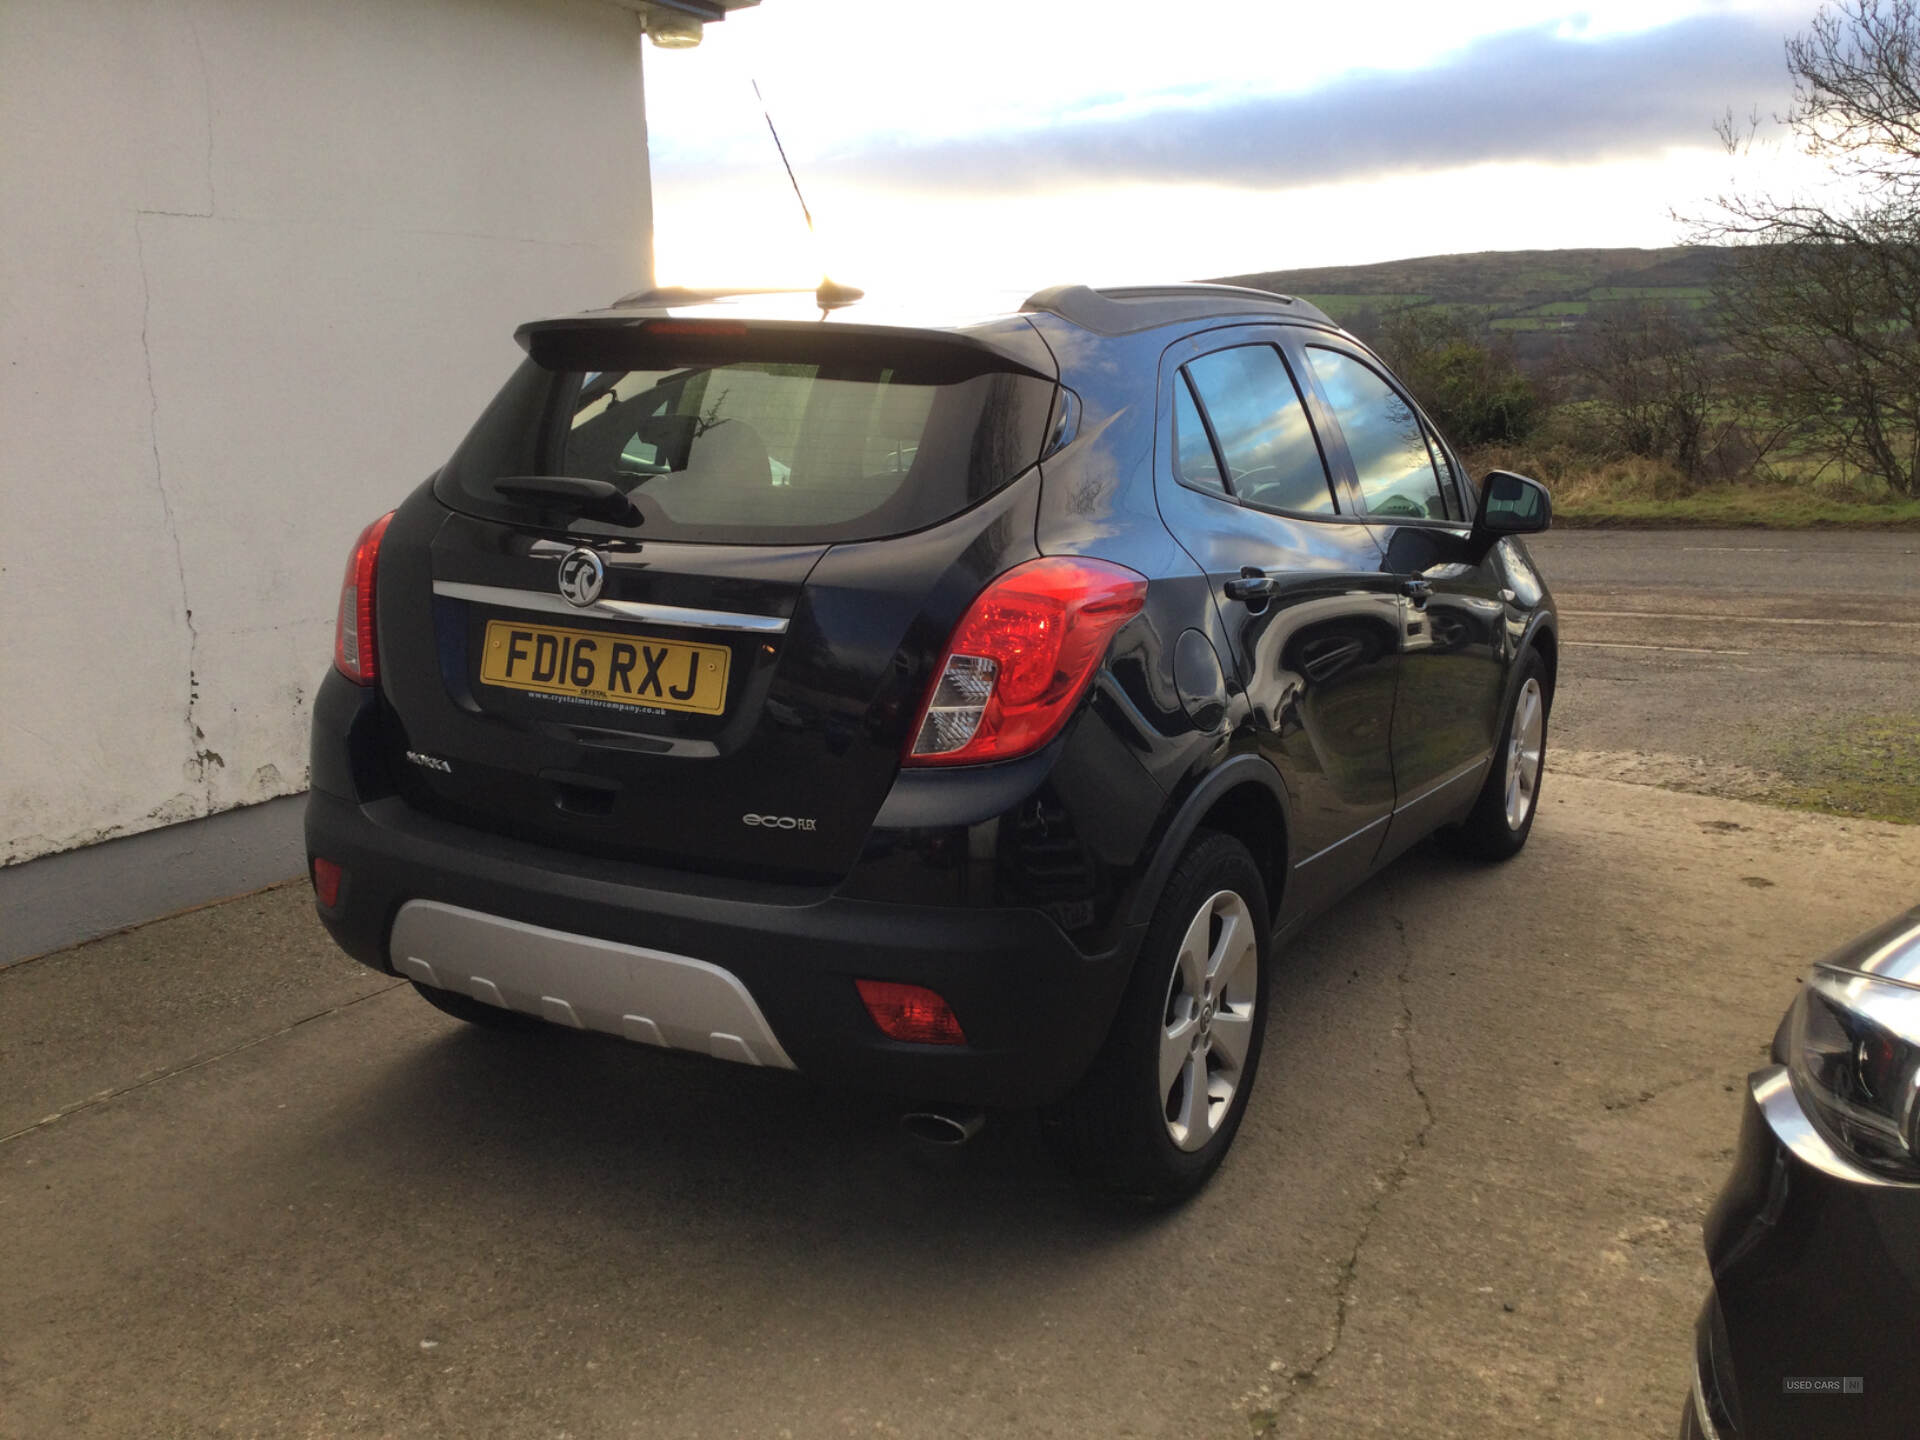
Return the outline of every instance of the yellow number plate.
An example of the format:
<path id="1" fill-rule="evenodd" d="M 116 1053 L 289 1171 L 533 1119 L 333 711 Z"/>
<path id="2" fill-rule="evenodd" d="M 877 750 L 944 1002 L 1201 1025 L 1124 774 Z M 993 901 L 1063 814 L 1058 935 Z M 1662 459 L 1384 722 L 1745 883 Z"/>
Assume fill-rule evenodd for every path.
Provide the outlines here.
<path id="1" fill-rule="evenodd" d="M 718 715 L 724 708 L 730 652 L 724 645 L 695 645 L 651 638 L 491 620 L 486 629 L 480 679 L 492 685 L 589 701 Z"/>

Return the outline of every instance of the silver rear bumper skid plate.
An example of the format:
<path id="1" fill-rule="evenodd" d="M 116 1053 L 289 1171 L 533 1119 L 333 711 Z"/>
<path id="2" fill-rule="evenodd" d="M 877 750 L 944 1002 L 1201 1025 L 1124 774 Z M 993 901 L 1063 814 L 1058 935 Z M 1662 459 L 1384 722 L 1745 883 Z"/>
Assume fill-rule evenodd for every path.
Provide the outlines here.
<path id="1" fill-rule="evenodd" d="M 640 1043 L 699 1052 L 730 1061 L 786 1069 L 795 1068 L 744 985 L 728 970 L 701 960 L 539 927 L 433 901 L 415 900 L 402 905 L 390 936 L 390 956 L 395 971 L 411 980 L 540 1017 L 560 1025 L 612 1034 Z"/>

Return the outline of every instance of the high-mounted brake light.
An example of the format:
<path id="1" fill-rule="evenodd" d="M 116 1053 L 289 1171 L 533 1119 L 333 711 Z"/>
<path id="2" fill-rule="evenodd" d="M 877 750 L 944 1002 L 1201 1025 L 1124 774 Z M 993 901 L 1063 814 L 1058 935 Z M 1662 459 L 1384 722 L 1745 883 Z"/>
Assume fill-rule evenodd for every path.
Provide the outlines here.
<path id="1" fill-rule="evenodd" d="M 390 511 L 364 528 L 350 555 L 342 585 L 338 611 L 334 662 L 337 669 L 356 684 L 371 685 L 378 678 L 374 622 L 376 568 L 381 541 L 394 513 Z"/>
<path id="2" fill-rule="evenodd" d="M 692 319 L 652 319 L 644 322 L 642 328 L 650 336 L 709 337 L 745 337 L 750 331 L 746 323 L 739 321 Z"/>
<path id="3" fill-rule="evenodd" d="M 913 765 L 957 765 L 1009 759 L 1038 750 L 1059 732 L 1086 689 L 1114 634 L 1143 607 L 1148 583 L 1140 574 L 1110 562 L 1074 557 L 1046 557 L 1022 564 L 996 578 L 972 603 L 951 638 L 916 724 L 903 762 Z"/>

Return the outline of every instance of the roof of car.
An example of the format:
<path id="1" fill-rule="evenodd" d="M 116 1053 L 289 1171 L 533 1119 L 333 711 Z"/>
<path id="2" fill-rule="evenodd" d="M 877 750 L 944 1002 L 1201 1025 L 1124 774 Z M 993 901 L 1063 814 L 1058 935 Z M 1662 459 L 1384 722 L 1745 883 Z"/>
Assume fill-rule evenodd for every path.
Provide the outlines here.
<path id="1" fill-rule="evenodd" d="M 1265 314 L 1331 326 L 1333 322 L 1319 308 L 1292 296 L 1240 286 L 1196 283 L 1097 289 L 1075 284 L 1057 286 L 1034 293 L 1020 308 L 1027 313 L 1050 313 L 1088 330 L 1105 335 L 1129 334 L 1176 322 L 1232 315 Z"/>
<path id="2" fill-rule="evenodd" d="M 1236 315 L 1296 319 L 1331 327 L 1335 324 L 1318 308 L 1296 297 L 1247 287 L 1202 283 L 1096 288 L 1079 283 L 1049 287 L 1021 299 L 1016 293 L 989 293 L 974 297 L 945 296 L 932 304 L 888 297 L 867 298 L 861 290 L 829 283 L 818 290 L 742 290 L 659 288 L 635 292 L 615 301 L 612 310 L 723 314 L 745 319 L 831 319 L 870 324 L 905 324 L 930 328 L 965 329 L 999 316 L 1048 313 L 1078 327 L 1105 336 L 1126 335 L 1184 321 Z"/>

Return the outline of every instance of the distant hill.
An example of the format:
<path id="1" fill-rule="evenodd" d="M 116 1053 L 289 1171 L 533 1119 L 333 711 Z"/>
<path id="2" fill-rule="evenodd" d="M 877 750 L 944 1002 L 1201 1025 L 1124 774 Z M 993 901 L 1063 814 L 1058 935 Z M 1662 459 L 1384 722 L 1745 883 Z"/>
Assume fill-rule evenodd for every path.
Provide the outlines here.
<path id="1" fill-rule="evenodd" d="M 1725 252 L 1713 247 L 1675 247 L 1663 249 L 1579 249 L 1483 252 L 1415 258 L 1374 264 L 1277 271 L 1221 277 L 1221 283 L 1242 284 L 1297 295 L 1321 307 L 1342 324 L 1365 334 L 1387 313 L 1409 306 L 1440 305 L 1521 339 L 1576 331 L 1594 303 L 1632 299 L 1696 308 L 1707 304 Z"/>

